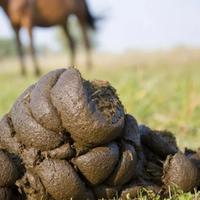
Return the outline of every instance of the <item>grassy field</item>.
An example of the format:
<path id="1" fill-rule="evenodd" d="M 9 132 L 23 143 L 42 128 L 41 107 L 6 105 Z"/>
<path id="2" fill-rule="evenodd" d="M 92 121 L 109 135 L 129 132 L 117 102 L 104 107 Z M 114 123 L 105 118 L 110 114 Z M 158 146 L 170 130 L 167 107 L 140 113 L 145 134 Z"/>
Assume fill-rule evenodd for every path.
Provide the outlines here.
<path id="1" fill-rule="evenodd" d="M 164 52 L 160 51 L 156 52 L 127 52 L 122 55 L 101 54 L 101 53 L 94 55 L 95 68 L 91 71 L 87 71 L 83 64 L 83 59 L 80 57 L 78 66 L 83 75 L 87 79 L 105 79 L 112 83 L 117 90 L 121 100 L 127 111 L 135 116 L 139 123 L 144 123 L 155 129 L 167 129 L 176 134 L 178 144 L 182 149 L 186 146 L 195 150 L 200 144 L 200 57 L 200 50 L 180 49 L 173 50 Z M 29 73 L 28 77 L 24 78 L 19 75 L 19 66 L 16 58 L 5 60 L 1 60 L 0 65 L 0 118 L 7 112 L 8 112 L 16 98 L 28 85 L 38 80 L 33 76 L 31 67 L 29 67 Z M 67 66 L 65 55 L 50 55 L 40 57 L 40 62 L 43 69 L 43 73 L 47 72 L 58 67 L 63 67 Z M 186 196 L 184 193 L 181 197 L 175 199 L 195 199 L 190 195 Z M 30 61 L 28 60 L 29 66 Z"/>

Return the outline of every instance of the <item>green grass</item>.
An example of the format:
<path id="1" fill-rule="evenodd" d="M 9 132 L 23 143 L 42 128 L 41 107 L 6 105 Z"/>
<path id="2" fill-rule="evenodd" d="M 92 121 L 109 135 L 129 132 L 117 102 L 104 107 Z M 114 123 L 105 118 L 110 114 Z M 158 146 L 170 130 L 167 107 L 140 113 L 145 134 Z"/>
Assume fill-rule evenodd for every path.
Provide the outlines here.
<path id="1" fill-rule="evenodd" d="M 200 136 L 200 80 L 199 76 L 200 72 L 200 52 L 197 50 L 184 50 L 180 49 L 167 52 L 141 53 L 133 52 L 122 55 L 104 55 L 100 54 L 95 56 L 95 67 L 92 71 L 88 72 L 80 60 L 80 70 L 86 79 L 105 79 L 112 83 L 117 90 L 121 100 L 128 112 L 135 116 L 139 123 L 144 123 L 155 129 L 168 129 L 176 134 L 178 144 L 182 149 L 186 146 L 195 150 L 199 146 Z M 3 60 L 0 64 L 1 68 L 0 77 L 0 118 L 4 114 L 9 111 L 17 96 L 29 85 L 38 79 L 31 74 L 30 68 L 28 78 L 24 78 L 19 75 L 17 59 L 12 60 Z M 43 67 L 43 73 L 56 68 L 58 66 L 65 66 L 65 55 L 57 56 L 49 56 L 40 58 L 40 62 Z M 185 200 L 196 199 L 190 194 L 181 194 L 176 199 Z"/>
<path id="2" fill-rule="evenodd" d="M 181 148 L 186 146 L 194 149 L 199 146 L 200 136 L 200 80 L 199 76 L 200 72 L 200 53 L 196 51 L 175 51 L 165 53 L 131 53 L 124 55 L 99 55 L 95 60 L 96 64 L 93 70 L 89 72 L 80 64 L 80 70 L 85 78 L 90 79 L 105 79 L 112 83 L 117 90 L 121 100 L 127 111 L 136 117 L 139 123 L 144 123 L 156 129 L 168 129 L 176 134 L 178 143 Z M 27 78 L 24 78 L 19 75 L 18 63 L 16 59 L 11 60 L 5 60 L 0 63 L 1 68 L 0 77 L 0 117 L 7 112 L 8 112 L 15 100 L 27 86 L 37 81 L 37 78 L 32 75 L 32 70 L 29 69 L 29 74 Z M 39 59 L 43 67 L 43 74 L 59 66 L 65 66 L 65 56 L 50 56 Z"/>
<path id="3" fill-rule="evenodd" d="M 173 188 L 169 193 L 168 197 L 161 197 L 161 195 L 155 194 L 153 191 L 149 190 L 142 189 L 139 193 L 137 199 L 138 200 L 199 200 L 200 198 L 200 193 L 196 191 L 195 190 L 192 194 L 191 192 L 185 193 L 180 190 L 176 188 Z M 131 198 L 127 198 L 127 200 L 131 200 Z"/>

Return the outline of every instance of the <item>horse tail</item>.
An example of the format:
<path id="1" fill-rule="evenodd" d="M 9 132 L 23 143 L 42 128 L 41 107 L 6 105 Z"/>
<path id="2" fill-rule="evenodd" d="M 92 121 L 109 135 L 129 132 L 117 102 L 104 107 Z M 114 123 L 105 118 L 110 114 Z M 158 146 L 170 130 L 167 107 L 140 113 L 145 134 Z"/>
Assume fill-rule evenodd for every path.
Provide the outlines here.
<path id="1" fill-rule="evenodd" d="M 96 24 L 96 22 L 97 20 L 95 16 L 94 17 L 90 10 L 87 4 L 86 0 L 84 0 L 85 7 L 86 13 L 86 18 L 89 29 L 90 27 L 92 30 L 96 30 L 97 29 Z"/>

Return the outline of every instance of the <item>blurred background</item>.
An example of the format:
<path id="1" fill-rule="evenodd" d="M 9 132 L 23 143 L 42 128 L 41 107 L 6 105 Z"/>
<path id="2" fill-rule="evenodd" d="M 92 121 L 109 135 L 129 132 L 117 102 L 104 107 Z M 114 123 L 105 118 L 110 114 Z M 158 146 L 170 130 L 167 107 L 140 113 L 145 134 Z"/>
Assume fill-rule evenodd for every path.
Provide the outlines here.
<path id="1" fill-rule="evenodd" d="M 93 67 L 89 72 L 85 63 L 85 53 L 83 45 L 81 32 L 76 17 L 70 16 L 70 30 L 77 42 L 79 48 L 77 58 L 76 65 L 87 79 L 105 79 L 112 83 L 117 90 L 120 97 L 127 111 L 135 116 L 139 123 L 144 123 L 155 129 L 168 129 L 175 133 L 179 144 L 182 148 L 186 146 L 193 148 L 198 147 L 200 138 L 200 23 L 200 1 L 196 0 L 170 0 L 166 1 L 154 0 L 142 0 L 138 1 L 134 0 L 117 1 L 111 0 L 87 0 L 88 5 L 93 15 L 101 18 L 97 23 L 97 32 L 90 31 L 89 35 L 92 42 L 93 50 L 92 55 Z M 26 54 L 26 63 L 28 67 L 28 76 L 23 78 L 20 74 L 20 65 L 17 54 L 13 29 L 10 24 L 9 20 L 4 11 L 0 8 L 0 118 L 7 112 L 8 112 L 16 98 L 28 85 L 38 80 L 33 74 L 32 63 L 28 52 L 29 40 L 26 30 L 22 29 L 20 34 Z M 59 67 L 65 67 L 70 65 L 70 55 L 68 46 L 62 30 L 58 27 L 52 27 L 47 29 L 35 27 L 34 30 L 34 38 L 39 62 L 43 73 Z"/>

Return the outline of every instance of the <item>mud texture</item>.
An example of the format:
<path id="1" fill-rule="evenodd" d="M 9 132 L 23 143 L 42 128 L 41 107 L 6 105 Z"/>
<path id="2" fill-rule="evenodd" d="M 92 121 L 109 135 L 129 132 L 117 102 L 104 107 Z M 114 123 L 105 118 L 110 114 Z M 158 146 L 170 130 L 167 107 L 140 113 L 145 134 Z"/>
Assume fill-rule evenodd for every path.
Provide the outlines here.
<path id="1" fill-rule="evenodd" d="M 175 138 L 171 132 L 153 130 L 144 125 L 139 125 L 134 117 L 126 113 L 122 104 L 118 97 L 115 89 L 107 81 L 86 81 L 75 68 L 66 68 L 53 71 L 45 75 L 35 84 L 27 88 L 17 100 L 9 112 L 0 120 L 0 200 L 55 200 L 110 199 L 117 197 L 121 199 L 133 199 L 137 197 L 139 191 L 143 188 L 152 190 L 156 193 L 166 193 L 169 186 L 176 186 L 185 191 L 192 191 L 200 186 L 200 150 L 194 151 L 186 149 L 183 155 L 177 146 Z"/>
<path id="2" fill-rule="evenodd" d="M 0 187 L 0 199 L 5 200 L 10 200 L 12 196 L 12 191 L 9 189 L 4 187 Z"/>
<path id="3" fill-rule="evenodd" d="M 175 156 L 169 155 L 167 158 L 164 164 L 164 168 L 163 181 L 165 184 L 165 185 L 170 186 L 176 185 L 183 189 L 185 191 L 191 191 L 194 187 L 198 185 L 199 179 L 198 169 L 191 161 L 191 160 L 186 157 L 183 153 L 179 152 L 174 155 Z"/>

